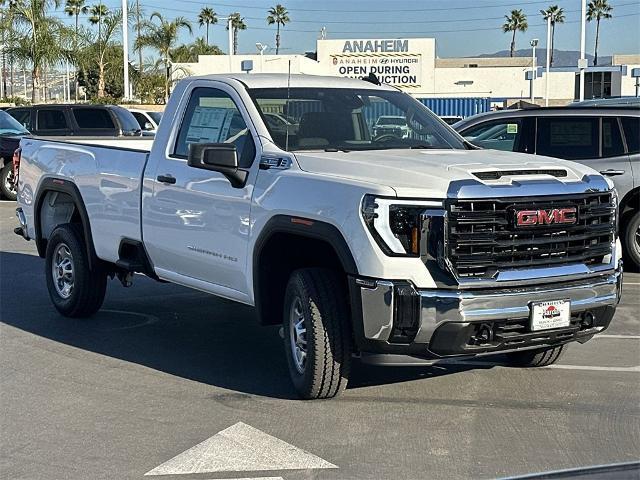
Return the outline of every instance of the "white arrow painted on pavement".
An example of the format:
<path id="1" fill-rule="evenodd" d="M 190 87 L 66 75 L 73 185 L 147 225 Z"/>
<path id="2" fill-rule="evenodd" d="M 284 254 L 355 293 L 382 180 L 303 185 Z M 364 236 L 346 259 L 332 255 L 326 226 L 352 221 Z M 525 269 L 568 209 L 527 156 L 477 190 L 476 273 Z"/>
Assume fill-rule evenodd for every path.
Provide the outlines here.
<path id="1" fill-rule="evenodd" d="M 146 473 L 145 475 L 171 475 L 222 472 L 287 470 L 294 469 L 316 469 L 339 468 L 323 459 L 241 422 L 234 425 L 220 432 L 199 444 L 189 449 Z"/>

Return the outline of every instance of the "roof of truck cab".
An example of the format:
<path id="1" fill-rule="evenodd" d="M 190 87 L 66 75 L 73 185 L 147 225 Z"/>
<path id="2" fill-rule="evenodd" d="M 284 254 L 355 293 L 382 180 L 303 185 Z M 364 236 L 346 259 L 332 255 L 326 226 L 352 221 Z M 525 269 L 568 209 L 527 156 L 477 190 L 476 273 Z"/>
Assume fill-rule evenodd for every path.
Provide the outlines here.
<path id="1" fill-rule="evenodd" d="M 345 78 L 341 77 L 298 74 L 292 74 L 289 81 L 288 74 L 228 74 L 220 75 L 216 74 L 203 76 L 195 78 L 223 81 L 231 79 L 241 82 L 249 89 L 258 88 L 286 88 L 289 84 L 291 88 L 346 88 L 369 89 L 379 89 L 391 91 L 396 91 L 396 88 L 388 85 L 378 85 L 359 79 Z"/>

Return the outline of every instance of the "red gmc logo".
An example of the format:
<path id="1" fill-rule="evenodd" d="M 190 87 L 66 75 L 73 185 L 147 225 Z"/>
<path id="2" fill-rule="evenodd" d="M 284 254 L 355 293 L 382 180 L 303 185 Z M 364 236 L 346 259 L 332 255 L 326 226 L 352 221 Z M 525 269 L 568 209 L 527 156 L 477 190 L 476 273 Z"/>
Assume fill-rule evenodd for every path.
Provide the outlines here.
<path id="1" fill-rule="evenodd" d="M 516 212 L 516 226 L 522 226 L 546 225 L 559 224 L 575 224 L 577 221 L 577 210 L 574 206 L 569 208 L 545 210 L 524 210 Z"/>

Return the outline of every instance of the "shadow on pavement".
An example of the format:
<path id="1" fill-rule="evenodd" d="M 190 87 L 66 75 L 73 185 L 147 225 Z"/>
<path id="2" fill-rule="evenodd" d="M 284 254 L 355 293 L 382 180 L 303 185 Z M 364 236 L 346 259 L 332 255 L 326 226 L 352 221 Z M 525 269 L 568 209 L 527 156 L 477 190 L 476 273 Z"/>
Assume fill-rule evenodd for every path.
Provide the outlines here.
<path id="1" fill-rule="evenodd" d="M 170 284 L 161 284 L 137 275 L 132 289 L 123 289 L 117 280 L 110 282 L 104 308 L 90 319 L 68 319 L 59 315 L 50 303 L 44 280 L 44 261 L 36 256 L 14 253 L 0 252 L 0 321 L 8 325 L 63 344 L 141 365 L 176 376 L 247 394 L 290 399 L 297 398 L 290 382 L 278 327 L 263 327 L 258 325 L 252 308 Z M 349 388 L 357 388 L 398 383 L 445 375 L 475 368 L 491 368 L 486 366 L 452 365 L 428 367 L 378 367 L 356 364 Z"/>

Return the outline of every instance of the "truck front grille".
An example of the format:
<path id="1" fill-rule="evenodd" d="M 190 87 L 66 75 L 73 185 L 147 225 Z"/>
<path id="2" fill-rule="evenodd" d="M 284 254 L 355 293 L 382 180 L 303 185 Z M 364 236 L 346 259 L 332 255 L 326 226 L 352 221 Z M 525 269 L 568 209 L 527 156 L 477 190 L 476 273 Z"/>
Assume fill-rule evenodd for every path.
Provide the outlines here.
<path id="1" fill-rule="evenodd" d="M 452 273 L 458 278 L 491 279 L 500 271 L 523 268 L 554 266 L 575 263 L 597 265 L 608 261 L 606 257 L 611 254 L 615 231 L 616 207 L 611 193 L 597 193 L 572 196 L 553 197 L 468 200 L 456 200 L 448 204 L 447 256 Z M 517 212 L 524 210 L 530 211 L 562 209 L 576 207 L 577 219 L 574 224 L 548 224 L 521 226 L 516 225 Z"/>

